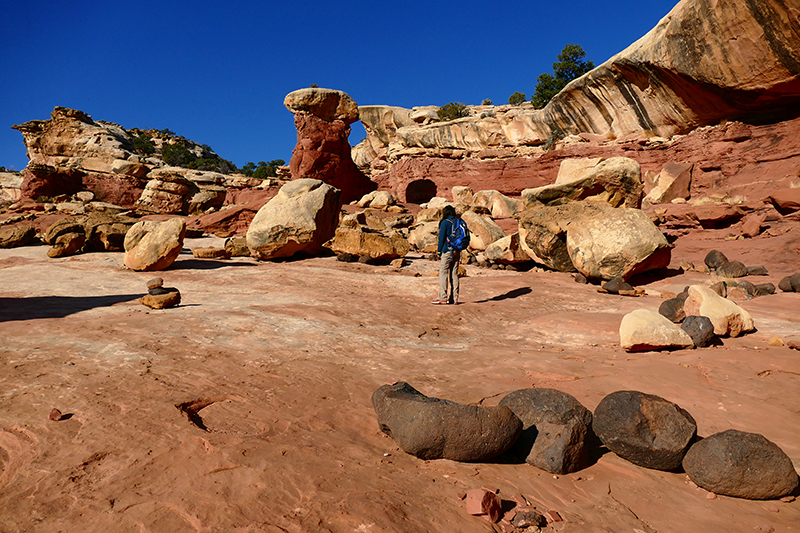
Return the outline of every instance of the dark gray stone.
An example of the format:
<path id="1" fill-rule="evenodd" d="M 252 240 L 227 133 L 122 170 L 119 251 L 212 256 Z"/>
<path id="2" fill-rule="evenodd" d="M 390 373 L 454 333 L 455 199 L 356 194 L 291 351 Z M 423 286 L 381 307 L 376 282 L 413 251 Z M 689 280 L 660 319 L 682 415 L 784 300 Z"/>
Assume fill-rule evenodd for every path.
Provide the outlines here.
<path id="1" fill-rule="evenodd" d="M 684 320 L 680 327 L 693 339 L 695 347 L 705 347 L 711 344 L 715 337 L 713 324 L 709 318 L 704 316 L 687 316 Z"/>
<path id="2" fill-rule="evenodd" d="M 737 278 L 747 276 L 747 267 L 742 263 L 738 261 L 729 261 L 724 263 L 716 268 L 716 272 L 718 276 L 729 278 Z"/>
<path id="3" fill-rule="evenodd" d="M 717 250 L 711 250 L 706 256 L 704 260 L 705 263 L 708 268 L 713 270 L 720 266 L 728 261 L 727 257 L 721 252 Z"/>
<path id="4" fill-rule="evenodd" d="M 591 412 L 572 396 L 564 392 L 553 389 L 542 388 L 540 389 L 524 389 L 511 392 L 500 401 L 500 405 L 509 407 L 522 422 L 523 426 L 522 434 L 514 446 L 513 451 L 532 465 L 554 474 L 564 474 L 582 469 L 588 466 L 592 416 Z"/>
<path id="5" fill-rule="evenodd" d="M 674 298 L 663 301 L 659 307 L 658 313 L 667 318 L 674 323 L 681 323 L 686 316 L 684 310 L 685 299 Z"/>
<path id="6" fill-rule="evenodd" d="M 605 282 L 602 284 L 602 288 L 608 292 L 612 294 L 619 294 L 619 292 L 623 290 L 628 291 L 632 291 L 634 290 L 633 286 L 632 286 L 620 278 L 616 278 Z"/>
<path id="7" fill-rule="evenodd" d="M 718 281 L 711 285 L 710 288 L 712 290 L 725 299 L 727 296 L 727 286 L 723 281 Z"/>
<path id="8" fill-rule="evenodd" d="M 778 286 L 781 291 L 786 292 L 795 292 L 790 276 L 787 276 L 781 279 Z"/>
<path id="9" fill-rule="evenodd" d="M 735 284 L 744 290 L 750 299 L 751 298 L 757 296 L 757 289 L 756 285 L 749 281 L 744 280 Z"/>
<path id="10" fill-rule="evenodd" d="M 584 284 L 588 284 L 588 279 L 582 274 L 578 272 L 572 275 L 574 281 L 578 283 Z"/>
<path id="11" fill-rule="evenodd" d="M 458 404 L 447 400 L 427 397 L 405 382 L 399 382 L 392 385 L 384 385 L 373 392 L 372 399 L 381 431 L 392 437 L 405 452 L 426 460 L 443 458 L 458 461 L 484 461 L 500 455 L 512 446 L 522 432 L 522 423 L 507 406 L 485 407 Z"/>
<path id="12" fill-rule="evenodd" d="M 637 465 L 652 469 L 669 471 L 678 469 L 687 450 L 696 436 L 696 423 L 690 414 L 676 405 L 662 398 L 636 391 L 617 391 L 603 398 L 594 412 L 593 430 L 607 448 L 621 457 Z"/>
<path id="13" fill-rule="evenodd" d="M 718 494 L 742 498 L 759 500 L 780 498 L 793 492 L 798 485 L 798 476 L 789 457 L 776 445 L 761 435 L 734 430 L 728 430 L 698 441 L 692 446 L 683 460 L 683 467 L 693 482 L 704 489 Z"/>
<path id="14" fill-rule="evenodd" d="M 524 529 L 533 527 L 538 528 L 545 527 L 547 523 L 546 518 L 538 512 L 534 510 L 529 510 L 516 513 L 510 523 L 515 527 L 520 529 Z"/>
<path id="15" fill-rule="evenodd" d="M 768 276 L 768 270 L 763 266 L 753 266 L 751 267 L 747 267 L 747 276 Z"/>
<path id="16" fill-rule="evenodd" d="M 776 292 L 776 288 L 774 284 L 770 283 L 765 283 L 763 284 L 759 284 L 755 285 L 756 291 L 755 296 L 762 296 L 774 294 Z"/>

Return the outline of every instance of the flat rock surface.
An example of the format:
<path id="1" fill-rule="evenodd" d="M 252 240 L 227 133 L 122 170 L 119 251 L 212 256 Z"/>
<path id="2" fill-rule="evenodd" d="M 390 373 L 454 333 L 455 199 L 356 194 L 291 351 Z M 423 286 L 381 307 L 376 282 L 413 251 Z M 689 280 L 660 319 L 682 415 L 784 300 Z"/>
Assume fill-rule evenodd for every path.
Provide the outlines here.
<path id="1" fill-rule="evenodd" d="M 457 495 L 475 487 L 496 486 L 503 501 L 520 492 L 543 509 L 556 510 L 564 520 L 548 526 L 548 531 L 714 531 L 793 530 L 800 521 L 800 502 L 757 502 L 724 497 L 709 499 L 682 474 L 645 470 L 607 452 L 578 473 L 555 477 L 526 464 L 423 461 L 404 453 L 379 430 L 370 396 L 382 384 L 404 380 L 430 395 L 466 404 L 494 405 L 510 391 L 546 386 L 570 393 L 591 411 L 610 391 L 634 389 L 675 401 L 694 415 L 701 437 L 732 428 L 765 435 L 800 466 L 800 352 L 767 344 L 774 335 L 788 340 L 800 333 L 800 294 L 782 293 L 739 302 L 755 319 L 757 331 L 706 349 L 628 354 L 619 347 L 620 318 L 636 308 L 659 309 L 661 291 L 679 292 L 687 285 L 711 281 L 713 275 L 677 270 L 681 260 L 700 264 L 710 248 L 722 249 L 729 258 L 768 267 L 772 283 L 796 270 L 796 255 L 785 254 L 782 237 L 723 242 L 724 231 L 679 240 L 668 276 L 633 283 L 648 293 L 637 299 L 598 293 L 595 286 L 575 283 L 568 273 L 482 270 L 471 266 L 462 282 L 462 306 L 434 306 L 438 264 L 413 255 L 403 269 L 337 261 L 334 257 L 269 263 L 242 257 L 229 260 L 195 259 L 189 248 L 222 245 L 222 238 L 190 239 L 175 263 L 161 274 L 167 286 L 181 287 L 181 306 L 158 312 L 137 303 L 153 273 L 124 270 L 122 253 L 95 253 L 50 260 L 44 246 L 0 249 L 0 530 L 33 532 L 358 531 L 370 532 L 493 531 L 487 520 L 469 515 Z M 57 421 L 48 417 L 54 407 L 62 413 Z"/>

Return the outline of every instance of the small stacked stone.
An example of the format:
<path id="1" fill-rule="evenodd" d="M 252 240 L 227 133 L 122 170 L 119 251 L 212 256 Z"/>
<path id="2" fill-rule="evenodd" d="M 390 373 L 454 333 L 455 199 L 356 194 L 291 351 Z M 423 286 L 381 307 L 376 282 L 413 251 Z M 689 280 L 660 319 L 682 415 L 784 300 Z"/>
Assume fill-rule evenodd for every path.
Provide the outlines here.
<path id="1" fill-rule="evenodd" d="M 181 300 L 180 292 L 175 288 L 167 288 L 163 287 L 163 279 L 159 277 L 148 280 L 147 285 L 148 293 L 139 299 L 140 303 L 148 307 L 155 309 L 162 309 L 177 306 Z"/>

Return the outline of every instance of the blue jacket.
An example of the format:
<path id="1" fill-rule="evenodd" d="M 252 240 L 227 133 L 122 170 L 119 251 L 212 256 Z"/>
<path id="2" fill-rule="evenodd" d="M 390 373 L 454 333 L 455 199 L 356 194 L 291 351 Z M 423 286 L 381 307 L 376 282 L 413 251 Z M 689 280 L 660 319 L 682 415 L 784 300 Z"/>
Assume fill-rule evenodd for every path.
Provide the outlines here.
<path id="1" fill-rule="evenodd" d="M 442 253 L 444 252 L 454 250 L 447 242 L 447 238 L 451 231 L 453 223 L 455 219 L 452 217 L 444 219 L 440 222 L 438 233 L 438 253 Z"/>

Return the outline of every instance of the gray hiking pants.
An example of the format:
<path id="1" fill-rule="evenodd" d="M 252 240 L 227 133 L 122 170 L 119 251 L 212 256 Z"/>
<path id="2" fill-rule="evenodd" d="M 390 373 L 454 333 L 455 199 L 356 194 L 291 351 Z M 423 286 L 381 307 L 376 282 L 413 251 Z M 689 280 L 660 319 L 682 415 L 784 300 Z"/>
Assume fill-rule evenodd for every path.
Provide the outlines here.
<path id="1" fill-rule="evenodd" d="M 461 253 L 458 251 L 446 251 L 441 254 L 439 274 L 439 300 L 454 303 L 458 303 L 459 291 L 458 267 Z M 450 290 L 448 294 L 448 282 Z"/>

